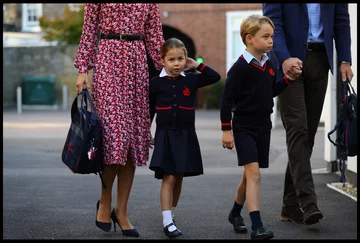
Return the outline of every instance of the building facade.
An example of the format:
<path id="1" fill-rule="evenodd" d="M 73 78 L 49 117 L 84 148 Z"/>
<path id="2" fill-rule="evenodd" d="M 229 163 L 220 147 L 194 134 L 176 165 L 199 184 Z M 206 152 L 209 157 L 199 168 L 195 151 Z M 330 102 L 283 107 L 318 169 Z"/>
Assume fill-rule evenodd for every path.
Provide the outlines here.
<path id="1" fill-rule="evenodd" d="M 21 4 L 11 3 L 3 4 L 3 47 L 13 47 L 36 46 L 49 46 L 56 45 L 56 42 L 48 42 L 43 39 L 43 34 L 39 22 L 39 18 L 42 16 L 46 16 L 49 18 L 54 18 L 58 16 L 61 16 L 64 10 L 65 6 L 67 6 L 71 9 L 77 11 L 79 4 L 54 4 L 32 3 L 25 3 Z"/>

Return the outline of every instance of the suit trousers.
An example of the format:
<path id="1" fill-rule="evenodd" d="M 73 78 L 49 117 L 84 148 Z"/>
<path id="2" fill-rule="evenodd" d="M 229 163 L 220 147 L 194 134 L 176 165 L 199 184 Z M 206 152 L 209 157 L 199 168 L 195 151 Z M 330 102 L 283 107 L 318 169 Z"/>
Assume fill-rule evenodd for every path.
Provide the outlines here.
<path id="1" fill-rule="evenodd" d="M 310 203 L 317 203 L 317 198 L 314 185 L 310 160 L 314 144 L 315 137 L 318 127 L 321 115 L 327 87 L 328 80 L 329 66 L 327 56 L 325 51 L 313 52 L 315 51 L 307 51 L 307 55 L 303 65 L 303 72 L 294 82 L 290 84 L 284 92 L 279 95 L 278 99 L 282 123 L 286 131 L 286 142 L 288 155 L 288 159 L 285 177 L 283 199 L 283 206 L 291 206 L 299 204 L 303 208 Z"/>

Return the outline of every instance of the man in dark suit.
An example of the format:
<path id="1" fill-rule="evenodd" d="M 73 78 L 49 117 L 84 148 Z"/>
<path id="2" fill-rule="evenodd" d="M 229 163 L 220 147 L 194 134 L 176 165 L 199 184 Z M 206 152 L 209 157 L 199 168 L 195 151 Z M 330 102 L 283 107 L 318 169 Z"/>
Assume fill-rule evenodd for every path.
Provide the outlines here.
<path id="1" fill-rule="evenodd" d="M 318 223 L 323 216 L 322 212 L 319 210 L 312 175 L 310 161 L 315 137 L 320 119 L 327 87 L 329 68 L 333 74 L 334 65 L 339 65 L 342 81 L 353 79 L 353 73 L 351 69 L 351 53 L 350 49 L 351 43 L 348 4 L 298 3 L 296 4 L 263 4 L 263 14 L 271 19 L 275 26 L 273 48 L 269 56 L 277 66 L 277 72 L 296 78 L 301 69 L 301 75 L 278 97 L 282 122 L 286 132 L 286 138 L 288 157 L 284 187 L 283 204 L 280 219 L 299 223 L 310 224 Z M 333 64 L 333 39 L 335 44 L 339 63 Z"/>

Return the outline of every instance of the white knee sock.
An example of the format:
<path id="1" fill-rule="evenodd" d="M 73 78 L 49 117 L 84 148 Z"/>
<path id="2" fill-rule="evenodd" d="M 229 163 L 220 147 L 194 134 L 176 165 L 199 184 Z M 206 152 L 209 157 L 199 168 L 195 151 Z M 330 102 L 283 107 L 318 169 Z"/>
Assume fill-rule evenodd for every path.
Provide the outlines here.
<path id="1" fill-rule="evenodd" d="M 172 217 L 171 210 L 164 210 L 163 212 L 162 210 L 163 220 L 163 225 L 164 227 L 170 224 L 171 223 L 173 223 Z M 177 229 L 175 225 L 173 225 L 168 228 L 169 232 L 172 232 Z"/>

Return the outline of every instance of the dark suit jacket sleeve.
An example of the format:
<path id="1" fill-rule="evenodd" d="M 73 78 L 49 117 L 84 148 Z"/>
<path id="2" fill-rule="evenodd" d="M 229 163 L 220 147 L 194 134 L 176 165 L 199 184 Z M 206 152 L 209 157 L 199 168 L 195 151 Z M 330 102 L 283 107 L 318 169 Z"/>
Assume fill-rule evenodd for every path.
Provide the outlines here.
<path id="1" fill-rule="evenodd" d="M 346 4 L 335 4 L 335 11 L 334 32 L 334 36 L 337 53 L 338 56 L 339 66 L 342 61 L 346 61 L 352 63 L 351 56 L 351 42 L 350 23 L 348 9 L 348 3 L 344 3 Z"/>
<path id="2" fill-rule="evenodd" d="M 275 27 L 274 40 L 273 39 L 274 45 L 273 50 L 272 50 L 276 57 L 278 64 L 279 62 L 280 67 L 284 61 L 290 57 L 291 57 L 288 50 L 284 30 L 282 15 L 282 4 L 265 4 L 265 3 L 262 5 L 263 9 L 263 15 L 268 17 L 269 18 L 273 21 Z"/>

